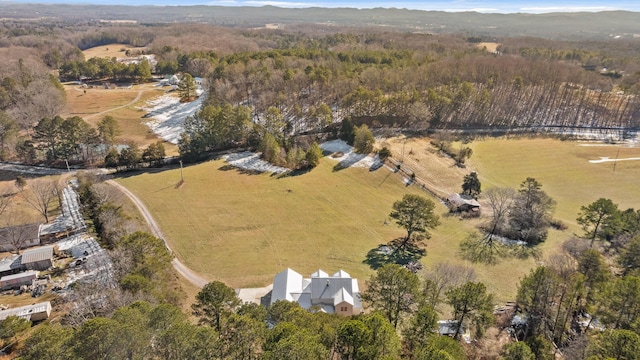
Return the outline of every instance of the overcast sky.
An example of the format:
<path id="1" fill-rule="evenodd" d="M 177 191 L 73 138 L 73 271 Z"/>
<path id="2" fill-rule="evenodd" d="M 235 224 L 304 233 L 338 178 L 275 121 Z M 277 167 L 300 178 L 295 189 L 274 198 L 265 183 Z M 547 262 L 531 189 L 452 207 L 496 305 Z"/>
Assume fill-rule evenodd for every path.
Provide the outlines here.
<path id="1" fill-rule="evenodd" d="M 372 8 L 376 7 L 447 11 L 473 11 L 491 13 L 513 13 L 517 12 L 534 13 L 562 12 L 623 10 L 640 11 L 640 0 L 629 1 L 625 0 L 613 0 L 609 1 L 599 0 L 559 0 L 555 1 L 545 0 L 536 1 L 486 0 L 419 0 L 380 1 L 376 0 L 242 0 L 102 0 L 10 0 L 10 2 L 33 3 L 101 4 L 128 5 L 156 5 L 160 6 L 175 5 L 212 5 L 235 6 L 260 6 L 269 5 L 292 8 L 311 7 L 332 7 Z M 0 7 L 2 2 L 8 0 L 0 0 Z"/>

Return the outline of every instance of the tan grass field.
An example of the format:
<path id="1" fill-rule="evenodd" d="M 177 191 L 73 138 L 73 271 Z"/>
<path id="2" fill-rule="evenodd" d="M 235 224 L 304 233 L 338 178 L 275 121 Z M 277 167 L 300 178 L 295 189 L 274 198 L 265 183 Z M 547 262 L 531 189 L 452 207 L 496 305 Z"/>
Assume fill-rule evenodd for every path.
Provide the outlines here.
<path id="1" fill-rule="evenodd" d="M 94 57 L 105 58 L 113 58 L 111 57 L 121 58 L 126 57 L 124 51 L 129 50 L 133 52 L 146 50 L 146 47 L 133 47 L 129 45 L 125 44 L 110 44 L 106 45 L 94 47 L 84 50 L 83 52 L 85 59 L 89 59 Z"/>
<path id="2" fill-rule="evenodd" d="M 185 185 L 179 189 L 174 188 L 180 177 L 178 169 L 150 174 L 139 174 L 118 180 L 142 198 L 155 216 L 177 256 L 191 268 L 211 280 L 221 280 L 234 287 L 266 286 L 276 273 L 288 267 L 307 275 L 319 268 L 331 272 L 343 269 L 364 282 L 373 272 L 363 261 L 368 251 L 380 244 L 403 235 L 404 230 L 394 225 L 388 218 L 392 203 L 408 192 L 427 195 L 415 187 L 406 187 L 399 176 L 384 168 L 374 172 L 363 169 L 347 169 L 336 172 L 331 171 L 335 162 L 325 158 L 319 167 L 306 174 L 278 179 L 267 174 L 249 175 L 230 168 L 221 161 L 213 161 L 185 168 Z M 502 301 L 513 299 L 517 280 L 535 264 L 533 260 L 508 260 L 494 266 L 476 265 L 461 259 L 458 254 L 459 243 L 473 230 L 475 222 L 448 215 L 445 207 L 438 203 L 437 211 L 441 216 L 442 225 L 433 231 L 432 238 L 427 241 L 427 256 L 422 260 L 428 269 L 441 262 L 452 262 L 475 267 L 479 278 Z"/>
<path id="3" fill-rule="evenodd" d="M 391 150 L 393 158 L 402 161 L 404 166 L 414 172 L 419 180 L 424 182 L 434 193 L 441 197 L 445 197 L 451 193 L 458 191 L 461 187 L 463 177 L 471 171 L 470 169 L 464 169 L 456 166 L 454 160 L 442 154 L 438 154 L 434 147 L 430 144 L 430 139 L 426 138 L 408 137 L 401 136 L 386 139 L 379 143 L 379 147 L 385 146 Z"/>
<path id="4" fill-rule="evenodd" d="M 490 42 L 483 42 L 476 44 L 476 46 L 481 49 L 486 48 L 486 52 L 487 51 L 492 53 L 497 51 L 497 47 L 501 45 L 500 43 Z"/>
<path id="5" fill-rule="evenodd" d="M 91 89 L 84 89 L 76 85 L 65 85 L 67 102 L 60 114 L 62 117 L 79 116 L 95 127 L 103 117 L 109 115 L 114 117 L 118 122 L 123 134 L 116 139 L 120 142 L 132 141 L 144 148 L 150 144 L 160 140 L 144 123 L 142 116 L 146 113 L 140 109 L 148 100 L 161 95 L 165 92 L 149 83 L 141 85 L 134 85 L 129 89 L 124 88 L 112 89 L 95 88 Z M 178 151 L 176 146 L 167 142 L 163 142 L 168 156 L 177 155 Z"/>
<path id="6" fill-rule="evenodd" d="M 391 204 L 407 192 L 425 194 L 415 187 L 406 187 L 398 175 L 383 168 L 373 173 L 363 169 L 347 169 L 333 173 L 334 162 L 325 157 L 319 167 L 306 174 L 278 179 L 267 174 L 251 175 L 232 169 L 221 161 L 213 161 L 185 168 L 185 185 L 179 189 L 174 188 L 180 177 L 178 169 L 129 176 L 118 180 L 143 199 L 159 222 L 177 256 L 194 270 L 211 280 L 222 280 L 234 287 L 263 286 L 271 282 L 274 274 L 289 266 L 305 275 L 320 268 L 330 272 L 342 269 L 365 281 L 373 272 L 362 262 L 368 250 L 405 233 L 388 220 Z M 485 189 L 491 186 L 516 186 L 528 176 L 538 179 L 544 188 L 558 203 L 555 216 L 571 227 L 565 231 L 551 230 L 547 241 L 540 246 L 544 258 L 559 251 L 561 243 L 581 230 L 574 222 L 580 207 L 602 197 L 610 198 L 624 209 L 640 205 L 640 189 L 637 185 L 640 174 L 640 161 L 619 162 L 614 173 L 612 163 L 592 164 L 587 160 L 607 156 L 614 158 L 619 149 L 619 158 L 640 156 L 640 149 L 615 146 L 583 146 L 579 143 L 547 139 L 492 139 L 471 143 L 474 153 L 467 169 L 455 168 L 451 159 L 442 157 L 431 151 L 427 139 L 409 139 L 405 145 L 405 160 L 412 156 L 416 164 L 424 164 L 424 169 L 416 169 L 429 181 L 442 184 L 443 191 L 457 191 L 461 182 L 459 175 L 478 170 Z M 497 301 L 513 300 L 518 281 L 536 265 L 536 260 L 507 259 L 494 266 L 473 264 L 459 257 L 459 244 L 482 219 L 466 220 L 447 215 L 444 205 L 437 205 L 442 223 L 427 242 L 427 256 L 422 260 L 427 269 L 444 262 L 473 266 L 478 276 L 496 296 Z"/>
<path id="7" fill-rule="evenodd" d="M 557 203 L 555 216 L 568 224 L 571 230 L 578 232 L 579 229 L 575 221 L 581 206 L 586 205 L 602 197 L 611 199 L 623 209 L 640 207 L 640 161 L 620 161 L 615 165 L 611 162 L 595 164 L 587 162 L 604 157 L 615 159 L 617 154 L 619 159 L 640 157 L 640 148 L 621 145 L 611 145 L 565 141 L 550 139 L 492 139 L 484 141 L 476 141 L 471 144 L 474 153 L 469 162 L 471 166 L 477 170 L 484 188 L 492 186 L 508 186 L 516 188 L 528 177 L 533 177 L 542 183 L 544 189 Z"/>
<path id="8" fill-rule="evenodd" d="M 5 171 L 0 171 L 0 194 L 10 194 L 11 200 L 3 215 L 16 211 L 19 215 L 17 219 L 22 220 L 21 223 L 26 224 L 38 222 L 44 222 L 44 217 L 26 201 L 24 197 L 20 195 L 19 189 L 15 185 L 15 177 L 22 176 L 29 181 L 34 178 L 23 174 Z M 57 198 L 52 198 L 50 202 L 49 214 L 50 221 L 60 214 L 60 209 Z M 55 180 L 63 182 L 65 178 L 58 176 L 38 177 L 47 181 Z M 5 219 L 0 217 L 0 227 L 5 226 Z M 29 189 L 27 184 L 26 192 Z"/>

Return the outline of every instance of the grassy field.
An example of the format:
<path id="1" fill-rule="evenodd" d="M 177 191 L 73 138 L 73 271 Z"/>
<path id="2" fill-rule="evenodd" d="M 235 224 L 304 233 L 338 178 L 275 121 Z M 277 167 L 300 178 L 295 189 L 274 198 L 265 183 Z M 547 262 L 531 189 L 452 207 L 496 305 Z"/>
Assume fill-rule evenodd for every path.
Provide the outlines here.
<path id="1" fill-rule="evenodd" d="M 419 191 L 412 188 L 405 188 L 391 172 L 384 170 L 371 173 L 365 169 L 349 169 L 333 173 L 331 160 L 326 160 L 316 169 L 300 176 L 279 178 L 267 174 L 249 175 L 230 168 L 223 161 L 213 161 L 185 168 L 185 183 L 179 190 L 174 187 L 180 178 L 179 169 L 124 178 L 119 180 L 143 199 L 155 215 L 178 257 L 194 270 L 211 279 L 222 279 L 234 287 L 265 286 L 275 274 L 288 266 L 304 273 L 310 273 L 320 268 L 332 273 L 341 268 L 355 276 L 368 277 L 368 267 L 362 263 L 367 252 L 378 244 L 403 234 L 401 229 L 384 224 L 393 202 L 405 193 Z"/>
<path id="2" fill-rule="evenodd" d="M 542 139 L 492 139 L 484 141 L 478 141 L 471 144 L 474 152 L 469 164 L 477 170 L 484 188 L 492 186 L 508 186 L 516 188 L 528 177 L 533 177 L 542 183 L 544 189 L 557 203 L 555 216 L 568 224 L 571 230 L 578 231 L 579 229 L 575 221 L 581 206 L 586 205 L 602 197 L 611 199 L 623 209 L 640 206 L 640 161 L 620 161 L 616 164 L 609 162 L 593 164 L 587 161 L 605 157 L 622 159 L 640 157 L 640 148 L 617 145 L 611 145 Z"/>
<path id="3" fill-rule="evenodd" d="M 85 59 L 89 59 L 94 57 L 105 58 L 110 58 L 114 57 L 118 58 L 122 58 L 126 56 L 125 53 L 127 49 L 134 53 L 138 51 L 143 51 L 147 49 L 144 47 L 133 47 L 129 45 L 125 44 L 109 44 L 107 45 L 97 46 L 84 50 L 83 52 Z"/>
<path id="4" fill-rule="evenodd" d="M 266 174 L 250 175 L 231 168 L 221 161 L 213 161 L 185 168 L 185 185 L 177 190 L 175 186 L 181 177 L 177 169 L 145 174 L 135 174 L 119 180 L 144 200 L 159 222 L 177 256 L 195 271 L 212 280 L 222 280 L 234 287 L 264 286 L 271 281 L 274 274 L 289 266 L 306 275 L 319 268 L 331 272 L 342 269 L 361 279 L 367 279 L 373 272 L 362 262 L 370 249 L 403 234 L 403 230 L 392 224 L 385 225 L 392 203 L 408 192 L 421 193 L 417 188 L 404 186 L 399 176 L 383 168 L 373 173 L 363 169 L 347 169 L 333 173 L 334 162 L 325 157 L 318 168 L 299 176 L 279 178 Z M 538 179 L 544 188 L 558 203 L 555 216 L 571 227 L 565 231 L 551 230 L 547 241 L 540 246 L 544 258 L 559 251 L 560 244 L 580 230 L 574 222 L 580 207 L 602 197 L 611 198 L 623 208 L 638 206 L 640 195 L 637 179 L 640 175 L 640 161 L 618 162 L 614 173 L 613 163 L 591 164 L 588 160 L 608 156 L 612 158 L 640 157 L 640 149 L 615 146 L 583 146 L 579 143 L 545 139 L 490 139 L 471 143 L 474 153 L 464 173 L 477 169 L 485 189 L 491 186 L 516 186 L 528 176 Z M 427 269 L 443 261 L 473 266 L 478 276 L 496 296 L 497 301 L 513 300 L 517 283 L 536 264 L 535 260 L 508 259 L 492 266 L 472 264 L 459 257 L 459 244 L 481 220 L 462 220 L 454 216 L 447 216 L 444 206 L 438 205 L 442 223 L 427 243 L 427 256 L 422 260 Z M 405 145 L 407 157 L 413 156 L 414 166 L 424 163 L 424 177 L 443 186 L 442 191 L 457 191 L 460 181 L 453 181 L 461 170 L 450 166 L 451 159 L 441 157 L 429 150 L 428 140 L 414 138 Z"/>
<path id="5" fill-rule="evenodd" d="M 121 135 L 117 138 L 118 142 L 132 141 L 143 147 L 160 140 L 144 123 L 142 116 L 146 113 L 140 109 L 148 100 L 164 94 L 164 91 L 150 84 L 134 85 L 130 88 L 106 89 L 97 88 L 89 89 L 84 89 L 76 85 L 65 85 L 67 102 L 60 115 L 64 117 L 79 116 L 95 127 L 104 116 L 110 115 L 116 119 L 122 131 Z M 164 145 L 168 155 L 177 155 L 178 151 L 175 145 L 165 141 Z"/>
<path id="6" fill-rule="evenodd" d="M 185 185 L 177 190 L 175 186 L 180 177 L 178 169 L 130 176 L 118 180 L 140 196 L 154 214 L 177 256 L 191 268 L 211 280 L 222 280 L 234 287 L 263 286 L 271 282 L 274 275 L 285 268 L 290 267 L 306 275 L 320 268 L 330 273 L 342 269 L 364 281 L 373 273 L 363 261 L 367 252 L 379 244 L 403 235 L 404 231 L 391 223 L 385 225 L 392 203 L 407 193 L 425 194 L 415 187 L 406 187 L 399 176 L 383 168 L 373 173 L 365 169 L 347 169 L 333 173 L 334 162 L 325 158 L 319 167 L 301 176 L 278 178 L 267 174 L 250 175 L 228 167 L 221 161 L 213 161 L 185 168 Z M 453 262 L 475 267 L 479 277 L 502 300 L 512 299 L 515 294 L 515 282 L 534 265 L 533 261 L 509 260 L 494 266 L 474 265 L 459 258 L 458 245 L 474 227 L 474 223 L 449 216 L 445 207 L 439 203 L 437 209 L 443 224 L 435 230 L 427 246 L 427 255 L 423 261 L 428 269 L 440 262 Z"/>

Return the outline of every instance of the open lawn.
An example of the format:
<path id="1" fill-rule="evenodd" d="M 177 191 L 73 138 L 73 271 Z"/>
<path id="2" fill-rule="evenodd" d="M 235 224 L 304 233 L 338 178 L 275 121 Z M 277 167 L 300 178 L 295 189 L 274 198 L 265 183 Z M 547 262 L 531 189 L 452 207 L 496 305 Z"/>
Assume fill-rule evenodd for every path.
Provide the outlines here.
<path id="1" fill-rule="evenodd" d="M 400 176 L 384 168 L 371 173 L 367 169 L 351 168 L 334 172 L 332 159 L 324 158 L 319 167 L 308 173 L 297 176 L 279 178 L 268 174 L 251 175 L 233 168 L 221 161 L 212 161 L 184 168 L 186 182 L 179 190 L 175 186 L 180 178 L 179 169 L 129 175 L 118 180 L 138 195 L 154 214 L 176 254 L 186 265 L 211 280 L 222 280 L 234 287 L 263 286 L 271 282 L 274 274 L 289 266 L 306 275 L 320 268 L 331 273 L 341 268 L 364 281 L 373 273 L 362 261 L 369 250 L 405 233 L 387 218 L 392 204 L 407 192 L 425 194 L 413 186 L 405 187 Z M 640 161 L 620 161 L 613 172 L 613 163 L 591 164 L 588 159 L 640 157 L 640 149 L 617 146 L 580 146 L 586 144 L 548 139 L 490 139 L 471 143 L 474 153 L 466 170 L 452 167 L 452 160 L 433 153 L 426 139 L 408 139 L 405 148 L 405 160 L 412 158 L 416 173 L 435 184 L 441 184 L 442 191 L 459 191 L 460 175 L 477 169 L 485 189 L 491 186 L 518 186 L 528 175 L 542 181 L 543 187 L 558 203 L 554 216 L 571 226 L 567 231 L 550 230 L 548 240 L 540 246 L 543 258 L 558 252 L 561 243 L 581 230 L 574 222 L 580 207 L 602 197 L 611 198 L 623 208 L 638 206 L 640 202 L 640 188 L 637 181 L 640 175 Z M 514 300 L 518 281 L 537 263 L 534 259 L 507 259 L 494 266 L 474 264 L 459 258 L 459 244 L 482 219 L 461 220 L 456 216 L 448 216 L 445 207 L 439 203 L 437 209 L 442 223 L 427 242 L 427 256 L 422 260 L 427 269 L 444 262 L 473 266 L 478 276 L 496 296 L 497 301 Z M 396 155 L 397 144 L 390 141 Z"/>
<path id="2" fill-rule="evenodd" d="M 493 53 L 497 51 L 497 47 L 501 45 L 500 43 L 492 42 L 481 42 L 475 45 L 481 49 L 486 49 L 486 51 Z"/>
<path id="3" fill-rule="evenodd" d="M 450 194 L 461 190 L 464 175 L 468 174 L 472 169 L 462 168 L 455 165 L 455 161 L 449 157 L 437 151 L 430 143 L 430 139 L 422 137 L 409 137 L 401 136 L 386 139 L 380 142 L 378 147 L 386 146 L 392 153 L 394 159 L 403 163 L 403 168 L 415 173 L 418 179 L 426 184 L 428 188 L 440 197 L 444 198 Z"/>

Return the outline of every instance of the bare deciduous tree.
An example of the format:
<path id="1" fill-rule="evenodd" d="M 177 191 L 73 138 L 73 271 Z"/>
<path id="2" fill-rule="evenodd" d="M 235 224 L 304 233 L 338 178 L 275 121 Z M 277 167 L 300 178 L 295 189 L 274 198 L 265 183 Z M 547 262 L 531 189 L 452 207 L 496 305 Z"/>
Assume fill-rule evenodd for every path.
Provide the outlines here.
<path id="1" fill-rule="evenodd" d="M 433 307 L 437 306 L 441 302 L 441 298 L 445 291 L 451 288 L 458 287 L 465 283 L 474 281 L 477 277 L 473 268 L 460 265 L 456 265 L 448 263 L 438 263 L 433 270 L 426 273 L 425 276 L 425 287 L 424 291 L 428 304 Z"/>
<path id="2" fill-rule="evenodd" d="M 29 190 L 21 193 L 25 201 L 34 209 L 44 216 L 46 224 L 49 222 L 49 214 L 51 201 L 54 196 L 54 192 L 56 188 L 56 181 L 48 179 L 37 179 L 29 182 Z"/>
<path id="3" fill-rule="evenodd" d="M 3 216 L 2 215 L 7 208 L 11 202 L 12 195 L 8 188 L 4 187 L 0 187 L 0 216 Z"/>
<path id="4" fill-rule="evenodd" d="M 491 240 L 496 233 L 499 233 L 502 227 L 506 223 L 509 210 L 514 200 L 516 193 L 513 188 L 501 188 L 496 187 L 488 189 L 485 193 L 484 196 L 492 212 L 492 217 L 487 227 L 488 233 L 487 237 Z"/>
<path id="5" fill-rule="evenodd" d="M 0 234 L 0 242 L 7 245 L 7 250 L 16 254 L 20 254 L 20 251 L 27 246 L 27 243 L 31 240 L 34 233 L 32 229 L 32 225 L 25 224 L 28 219 L 27 215 L 15 208 L 10 208 L 2 217 L 2 221 L 0 224 L 3 228 Z"/>

